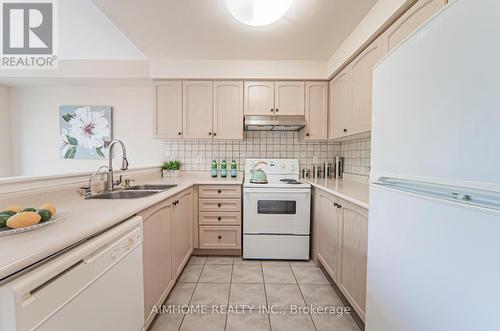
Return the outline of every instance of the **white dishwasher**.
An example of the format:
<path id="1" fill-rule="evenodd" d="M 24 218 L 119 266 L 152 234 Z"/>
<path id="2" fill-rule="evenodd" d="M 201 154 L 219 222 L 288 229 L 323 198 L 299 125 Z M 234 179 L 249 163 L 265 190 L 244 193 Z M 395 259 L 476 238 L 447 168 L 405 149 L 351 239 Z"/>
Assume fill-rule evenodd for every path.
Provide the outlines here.
<path id="1" fill-rule="evenodd" d="M 134 217 L 79 245 L 58 257 L 0 287 L 0 330 L 5 331 L 43 330 L 52 331 L 70 330 L 74 331 L 101 330 L 139 331 L 143 328 L 144 318 L 142 251 L 142 218 Z"/>

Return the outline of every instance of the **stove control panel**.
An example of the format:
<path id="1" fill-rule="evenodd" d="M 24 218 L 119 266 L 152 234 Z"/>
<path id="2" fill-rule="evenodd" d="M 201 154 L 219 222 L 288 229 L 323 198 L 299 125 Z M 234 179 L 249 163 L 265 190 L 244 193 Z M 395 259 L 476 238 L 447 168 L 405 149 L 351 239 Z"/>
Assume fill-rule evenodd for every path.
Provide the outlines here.
<path id="1" fill-rule="evenodd" d="M 247 159 L 245 163 L 245 173 L 249 174 L 253 168 L 262 170 L 268 175 L 298 175 L 299 171 L 299 163 L 297 159 Z"/>

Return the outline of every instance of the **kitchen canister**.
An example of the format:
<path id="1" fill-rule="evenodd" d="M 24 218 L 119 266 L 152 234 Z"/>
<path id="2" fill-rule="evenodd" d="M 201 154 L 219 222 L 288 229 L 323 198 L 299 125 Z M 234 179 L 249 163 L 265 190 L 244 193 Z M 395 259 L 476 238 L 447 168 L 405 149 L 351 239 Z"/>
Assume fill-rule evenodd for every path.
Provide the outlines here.
<path id="1" fill-rule="evenodd" d="M 324 178 L 332 178 L 332 164 L 329 162 L 324 162 L 323 167 L 323 172 Z"/>
<path id="2" fill-rule="evenodd" d="M 310 176 L 310 169 L 303 168 L 302 171 L 302 178 L 309 178 Z"/>
<path id="3" fill-rule="evenodd" d="M 313 168 L 313 172 L 312 177 L 315 178 L 322 178 L 321 173 L 321 166 L 319 165 L 314 165 Z"/>
<path id="4" fill-rule="evenodd" d="M 343 176 L 343 172 L 344 158 L 342 157 L 336 157 L 335 160 L 335 178 L 342 178 Z"/>

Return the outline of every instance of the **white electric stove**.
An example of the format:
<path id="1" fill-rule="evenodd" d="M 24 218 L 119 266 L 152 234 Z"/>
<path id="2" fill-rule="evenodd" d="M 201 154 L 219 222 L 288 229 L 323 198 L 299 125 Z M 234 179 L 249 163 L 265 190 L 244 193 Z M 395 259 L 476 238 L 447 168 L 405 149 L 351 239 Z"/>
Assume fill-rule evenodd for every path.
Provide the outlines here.
<path id="1" fill-rule="evenodd" d="M 297 260 L 308 260 L 310 243 L 310 185 L 299 180 L 299 164 L 297 159 L 246 159 L 245 170 L 243 212 L 243 259 L 274 259 Z M 251 178 L 253 168 L 262 170 L 267 174 L 268 183 L 252 183 Z"/>

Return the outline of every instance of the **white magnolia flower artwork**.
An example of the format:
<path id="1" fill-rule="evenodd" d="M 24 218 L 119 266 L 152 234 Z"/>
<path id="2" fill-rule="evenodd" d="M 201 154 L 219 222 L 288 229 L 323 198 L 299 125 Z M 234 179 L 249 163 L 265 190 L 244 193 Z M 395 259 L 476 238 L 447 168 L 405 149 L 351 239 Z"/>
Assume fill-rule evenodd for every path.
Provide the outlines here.
<path id="1" fill-rule="evenodd" d="M 107 157 L 107 146 L 112 139 L 112 108 L 108 106 L 60 106 L 60 128 L 59 149 L 61 158 L 68 159 L 101 159 Z"/>

